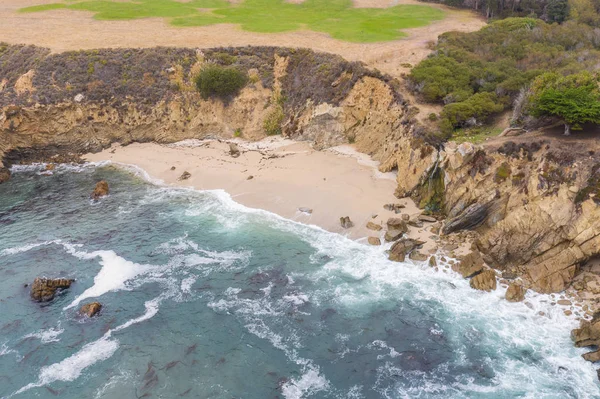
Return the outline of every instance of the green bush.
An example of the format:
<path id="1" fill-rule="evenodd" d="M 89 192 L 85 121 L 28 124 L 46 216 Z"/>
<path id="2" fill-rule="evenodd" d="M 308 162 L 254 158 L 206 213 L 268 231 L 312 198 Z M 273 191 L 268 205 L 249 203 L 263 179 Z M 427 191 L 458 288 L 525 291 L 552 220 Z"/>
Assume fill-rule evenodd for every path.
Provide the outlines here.
<path id="1" fill-rule="evenodd" d="M 246 73 L 234 67 L 229 66 L 225 67 L 214 64 L 208 64 L 203 67 L 195 78 L 195 83 L 198 90 L 203 98 L 216 97 L 223 99 L 227 99 L 237 94 L 248 82 L 248 77 Z"/>
<path id="2" fill-rule="evenodd" d="M 284 113 L 283 108 L 278 102 L 271 112 L 267 116 L 264 121 L 263 127 L 267 135 L 276 135 L 281 134 L 281 125 L 285 117 Z"/>
<path id="3" fill-rule="evenodd" d="M 475 94 L 466 100 L 461 102 L 449 104 L 445 106 L 441 114 L 441 118 L 447 120 L 453 128 L 464 126 L 470 119 L 474 119 L 478 122 L 484 122 L 489 116 L 502 111 L 504 106 L 493 93 L 485 92 Z"/>

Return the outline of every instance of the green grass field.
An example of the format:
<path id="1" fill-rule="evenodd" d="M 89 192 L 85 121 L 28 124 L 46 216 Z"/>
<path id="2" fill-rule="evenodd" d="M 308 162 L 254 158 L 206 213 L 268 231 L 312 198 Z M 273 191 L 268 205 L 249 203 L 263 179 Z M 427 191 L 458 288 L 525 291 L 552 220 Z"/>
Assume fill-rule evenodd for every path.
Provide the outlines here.
<path id="1" fill-rule="evenodd" d="M 23 8 L 20 12 L 38 12 L 59 9 L 81 10 L 95 12 L 95 18 L 101 20 L 127 20 L 152 17 L 168 18 L 172 25 L 184 27 L 193 26 L 204 26 L 225 23 L 239 24 L 246 31 L 270 33 L 293 31 L 303 28 L 326 33 L 337 39 L 353 42 L 376 42 L 394 40 L 406 35 L 400 29 L 419 27 L 426 25 L 433 21 L 442 19 L 444 15 L 443 11 L 426 5 L 400 5 L 384 9 L 372 8 L 354 8 L 351 0 L 307 0 L 301 4 L 293 4 L 280 0 L 246 0 L 240 4 L 234 5 L 224 0 L 193 0 L 186 2 L 171 0 L 137 0 L 127 1 L 97 0 L 66 0 L 61 3 L 55 3 Z"/>

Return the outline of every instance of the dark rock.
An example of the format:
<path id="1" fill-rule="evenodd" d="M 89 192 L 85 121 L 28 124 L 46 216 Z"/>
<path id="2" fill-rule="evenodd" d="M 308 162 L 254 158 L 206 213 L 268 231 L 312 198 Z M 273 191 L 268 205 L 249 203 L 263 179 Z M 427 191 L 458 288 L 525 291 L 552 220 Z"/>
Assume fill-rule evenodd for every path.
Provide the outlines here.
<path id="1" fill-rule="evenodd" d="M 470 286 L 475 289 L 479 290 L 488 291 L 492 291 L 496 289 L 497 285 L 495 272 L 488 269 L 473 277 L 470 281 Z"/>
<path id="2" fill-rule="evenodd" d="M 97 200 L 102 197 L 107 196 L 109 193 L 109 186 L 108 184 L 104 179 L 96 184 L 95 188 L 91 195 L 92 200 Z"/>
<path id="3" fill-rule="evenodd" d="M 435 257 L 433 256 L 432 255 L 429 259 L 429 266 L 431 267 L 435 267 L 437 266 L 437 262 Z"/>
<path id="4" fill-rule="evenodd" d="M 523 286 L 513 283 L 511 284 L 510 284 L 506 292 L 505 297 L 507 301 L 512 302 L 519 302 L 523 301 L 525 296 L 526 290 Z"/>
<path id="5" fill-rule="evenodd" d="M 52 300 L 59 289 L 68 289 L 74 281 L 73 279 L 53 279 L 41 278 L 37 277 L 34 281 L 31 287 L 30 297 L 34 300 L 40 302 L 46 302 Z"/>
<path id="6" fill-rule="evenodd" d="M 80 313 L 89 317 L 92 317 L 96 315 L 101 311 L 102 305 L 98 302 L 93 302 L 83 305 L 80 309 Z"/>
<path id="7" fill-rule="evenodd" d="M 190 173 L 186 171 L 184 171 L 181 176 L 180 176 L 178 180 L 182 181 L 185 180 L 189 179 L 191 177 L 191 173 Z"/>
<path id="8" fill-rule="evenodd" d="M 469 229 L 474 229 L 483 223 L 487 218 L 492 202 L 484 204 L 475 203 L 469 206 L 457 216 L 447 220 L 441 232 L 446 235 L 460 230 Z"/>
<path id="9" fill-rule="evenodd" d="M 340 223 L 343 228 L 346 229 L 350 228 L 354 226 L 354 223 L 350 220 L 349 216 L 344 216 L 346 217 L 340 217 Z"/>
<path id="10" fill-rule="evenodd" d="M 509 280 L 513 280 L 517 278 L 518 277 L 516 273 L 509 271 L 503 271 L 502 274 L 502 278 Z"/>
<path id="11" fill-rule="evenodd" d="M 474 276 L 482 271 L 484 267 L 484 262 L 479 252 L 471 252 L 463 257 L 458 264 L 456 268 L 459 273 L 465 278 L 469 278 Z"/>
<path id="12" fill-rule="evenodd" d="M 251 180 L 255 177 L 253 175 L 249 175 L 247 178 L 247 180 Z"/>
<path id="13" fill-rule="evenodd" d="M 172 171 L 176 170 L 176 168 L 177 167 L 173 166 L 169 169 Z"/>

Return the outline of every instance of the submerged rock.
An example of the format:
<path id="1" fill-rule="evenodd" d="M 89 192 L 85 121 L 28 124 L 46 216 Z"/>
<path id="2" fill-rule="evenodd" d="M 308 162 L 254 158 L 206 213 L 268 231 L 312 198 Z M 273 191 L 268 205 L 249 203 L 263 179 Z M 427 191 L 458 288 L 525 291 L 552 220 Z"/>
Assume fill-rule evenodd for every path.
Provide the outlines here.
<path id="1" fill-rule="evenodd" d="M 30 297 L 35 301 L 44 302 L 51 301 L 59 289 L 68 289 L 74 281 L 73 279 L 53 279 L 41 278 L 37 277 L 34 281 L 31 287 Z"/>
<path id="2" fill-rule="evenodd" d="M 510 302 L 519 302 L 523 301 L 525 296 L 526 290 L 523 286 L 520 285 L 515 283 L 511 283 L 508 288 L 505 295 L 506 300 Z"/>
<path id="3" fill-rule="evenodd" d="M 313 213 L 313 209 L 306 207 L 302 207 L 298 208 L 298 211 L 308 214 L 312 214 Z"/>
<path id="4" fill-rule="evenodd" d="M 488 269 L 473 277 L 470 281 L 470 286 L 475 289 L 479 290 L 488 291 L 492 291 L 496 289 L 497 285 L 495 272 Z"/>
<path id="5" fill-rule="evenodd" d="M 102 307 L 102 305 L 98 302 L 91 302 L 93 303 L 84 304 L 80 309 L 80 313 L 87 316 L 91 318 L 99 313 Z"/>
<path id="6" fill-rule="evenodd" d="M 349 216 L 344 216 L 346 217 L 340 217 L 340 223 L 343 228 L 346 229 L 350 228 L 354 226 L 354 223 L 350 220 Z"/>
<path id="7" fill-rule="evenodd" d="M 108 184 L 104 179 L 96 184 L 95 188 L 91 195 L 92 200 L 97 200 L 102 197 L 107 196 L 109 193 L 109 186 Z"/>
<path id="8" fill-rule="evenodd" d="M 5 182 L 9 180 L 11 175 L 11 174 L 8 168 L 0 167 L 0 184 Z"/>

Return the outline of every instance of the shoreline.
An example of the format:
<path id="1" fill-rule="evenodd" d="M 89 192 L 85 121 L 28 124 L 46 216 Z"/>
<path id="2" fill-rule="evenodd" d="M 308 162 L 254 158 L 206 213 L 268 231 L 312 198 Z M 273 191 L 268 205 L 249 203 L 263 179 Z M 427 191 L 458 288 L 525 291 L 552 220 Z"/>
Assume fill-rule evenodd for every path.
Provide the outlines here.
<path id="1" fill-rule="evenodd" d="M 385 224 L 388 219 L 406 214 L 414 218 L 422 213 L 410 198 L 397 199 L 393 194 L 397 183 L 395 173 L 382 173 L 377 170 L 378 163 L 363 154 L 354 151 L 351 146 L 342 146 L 323 151 L 313 150 L 308 143 L 274 137 L 255 142 L 247 142 L 240 140 L 189 140 L 167 145 L 151 143 L 136 143 L 125 146 L 115 145 L 98 153 L 83 155 L 85 160 L 91 162 L 109 161 L 139 167 L 168 186 L 190 187 L 199 190 L 224 190 L 237 202 L 244 206 L 266 210 L 285 218 L 305 224 L 314 225 L 357 241 L 367 243 L 368 237 L 378 237 L 384 244 Z M 438 248 L 429 229 L 432 223 L 425 223 L 423 228 L 411 227 L 407 236 L 426 242 L 421 252 L 428 254 L 436 253 Z M 340 218 L 349 216 L 355 226 L 348 228 L 341 227 Z M 404 207 L 397 213 L 383 208 L 387 204 L 399 204 Z M 235 143 L 240 151 L 239 157 L 231 157 L 229 143 Z M 370 221 L 383 227 L 380 231 L 369 230 L 366 226 Z M 185 180 L 180 179 L 185 171 L 191 175 Z"/>

